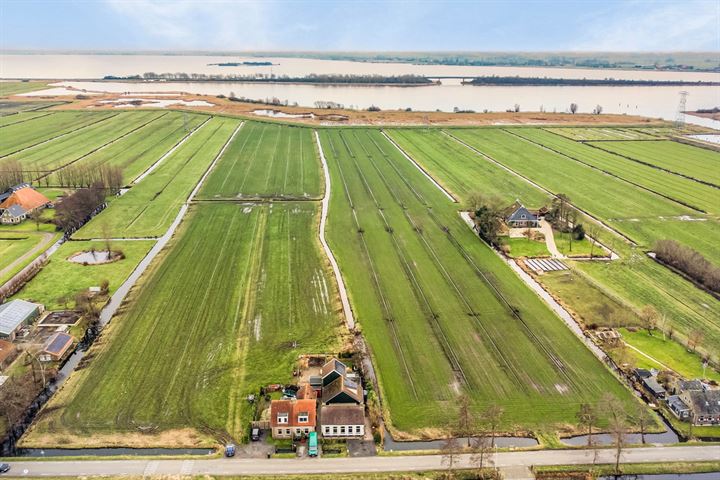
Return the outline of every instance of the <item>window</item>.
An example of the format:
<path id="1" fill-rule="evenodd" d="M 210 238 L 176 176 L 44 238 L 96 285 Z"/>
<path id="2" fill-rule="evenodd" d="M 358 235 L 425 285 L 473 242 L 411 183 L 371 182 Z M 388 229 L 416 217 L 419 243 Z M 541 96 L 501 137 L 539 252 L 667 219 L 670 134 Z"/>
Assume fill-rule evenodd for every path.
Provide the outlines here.
<path id="1" fill-rule="evenodd" d="M 298 423 L 308 423 L 309 419 L 309 416 L 307 412 L 303 412 L 298 415 Z"/>
<path id="2" fill-rule="evenodd" d="M 524 214 L 522 214 L 521 217 L 522 219 L 526 219 L 526 215 Z"/>
<path id="3" fill-rule="evenodd" d="M 277 423 L 280 424 L 288 424 L 289 417 L 288 413 L 278 413 L 277 419 Z"/>
<path id="4" fill-rule="evenodd" d="M 323 431 L 326 435 L 330 433 L 330 428 L 327 426 L 325 426 Z"/>
<path id="5" fill-rule="evenodd" d="M 295 430 L 296 435 L 300 435 L 302 432 L 303 431 L 299 428 L 296 428 L 296 432 Z"/>
<path id="6" fill-rule="evenodd" d="M 309 429 L 307 428 L 305 428 L 304 431 L 305 434 L 308 434 L 309 433 Z"/>
<path id="7" fill-rule="evenodd" d="M 291 431 L 290 429 L 286 429 L 286 435 L 290 435 Z"/>
<path id="8" fill-rule="evenodd" d="M 345 434 L 346 433 L 345 430 L 345 426 L 341 426 L 340 428 L 340 432 L 341 434 Z"/>
<path id="9" fill-rule="evenodd" d="M 333 434 L 337 435 L 336 434 L 338 433 L 338 428 L 337 426 L 333 426 Z"/>
<path id="10" fill-rule="evenodd" d="M 355 428 L 356 433 L 359 434 L 361 433 L 361 426 L 359 425 L 358 424 Z"/>

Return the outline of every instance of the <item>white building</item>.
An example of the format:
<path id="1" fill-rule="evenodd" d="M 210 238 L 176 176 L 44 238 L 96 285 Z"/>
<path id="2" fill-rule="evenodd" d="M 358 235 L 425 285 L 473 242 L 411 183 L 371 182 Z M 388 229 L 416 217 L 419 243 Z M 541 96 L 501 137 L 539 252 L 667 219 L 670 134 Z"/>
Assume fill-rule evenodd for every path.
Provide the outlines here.
<path id="1" fill-rule="evenodd" d="M 320 412 L 320 423 L 322 426 L 322 434 L 324 437 L 345 438 L 353 438 L 364 437 L 365 431 L 365 422 L 364 409 L 363 405 L 347 404 L 335 404 L 333 405 L 322 405 Z"/>

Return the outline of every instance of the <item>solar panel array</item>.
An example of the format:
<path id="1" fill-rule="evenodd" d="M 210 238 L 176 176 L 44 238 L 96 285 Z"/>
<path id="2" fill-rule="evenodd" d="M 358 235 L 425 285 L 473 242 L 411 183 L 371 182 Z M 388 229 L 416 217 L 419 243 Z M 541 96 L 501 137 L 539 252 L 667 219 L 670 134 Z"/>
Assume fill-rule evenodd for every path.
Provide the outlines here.
<path id="1" fill-rule="evenodd" d="M 557 271 L 568 270 L 567 266 L 560 261 L 556 259 L 528 259 L 524 261 L 528 266 L 534 270 L 539 271 Z"/>

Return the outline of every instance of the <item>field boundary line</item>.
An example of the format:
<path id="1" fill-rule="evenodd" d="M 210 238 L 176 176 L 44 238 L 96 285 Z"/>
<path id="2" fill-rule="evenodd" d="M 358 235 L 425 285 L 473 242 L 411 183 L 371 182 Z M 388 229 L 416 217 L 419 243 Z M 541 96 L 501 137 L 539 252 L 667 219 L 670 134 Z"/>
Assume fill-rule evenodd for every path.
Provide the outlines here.
<path id="1" fill-rule="evenodd" d="M 325 236 L 326 223 L 329 207 L 331 188 L 331 183 L 329 170 L 319 137 L 317 130 L 314 130 L 315 140 L 318 147 L 325 181 L 325 189 L 321 204 L 321 214 L 319 230 L 319 238 L 324 251 L 332 267 L 335 278 L 337 283 L 346 323 L 350 331 L 354 330 L 355 326 L 355 322 L 352 310 L 349 301 L 345 285 L 340 270 L 333 253 L 326 241 Z"/>
<path id="2" fill-rule="evenodd" d="M 5 128 L 9 126 L 16 125 L 30 121 L 42 118 L 47 116 L 52 115 L 53 112 L 48 112 L 43 115 L 41 115 L 34 117 L 21 120 L 3 125 L 0 126 L 0 128 Z M 27 111 L 27 112 L 32 113 L 32 109 L 31 111 Z M 24 112 L 19 112 L 14 115 L 17 115 L 18 113 L 22 113 Z"/>
<path id="3" fill-rule="evenodd" d="M 445 130 L 441 130 L 441 132 L 472 151 L 478 155 L 530 184 L 534 187 L 548 194 L 554 198 L 557 198 L 557 194 L 543 187 L 529 178 L 517 172 L 491 157 L 468 144 Z M 571 207 L 592 219 L 605 229 L 621 237 L 634 246 L 639 246 L 636 242 L 629 237 L 610 226 L 594 215 L 572 203 Z"/>
<path id="4" fill-rule="evenodd" d="M 202 127 L 214 117 L 210 116 L 203 122 L 187 134 L 169 150 L 143 172 L 130 182 L 131 186 L 138 183 L 159 167 L 162 162 L 173 153 Z"/>
<path id="5" fill-rule="evenodd" d="M 235 129 L 230 137 L 223 146 L 213 161 L 208 167 L 206 171 L 188 197 L 185 203 L 187 205 L 193 199 L 200 189 L 204 183 L 206 179 L 212 171 L 219 160 L 224 154 L 227 148 L 233 140 L 240 129 L 244 126 L 246 122 L 242 121 Z"/>
<path id="6" fill-rule="evenodd" d="M 98 120 L 53 137 L 40 142 L 17 150 L 4 155 L 0 156 L 0 159 L 6 158 L 10 156 L 14 155 L 39 146 L 57 139 L 71 134 L 76 133 L 84 129 L 89 127 L 94 126 L 102 122 L 118 116 L 121 112 L 108 115 Z"/>
<path id="7" fill-rule="evenodd" d="M 386 133 L 384 129 L 379 130 L 383 136 L 388 139 L 391 144 L 396 147 L 399 152 L 409 161 L 435 186 L 448 198 L 454 203 L 459 203 L 458 199 L 457 199 L 447 190 L 418 163 L 407 153 Z"/>
<path id="8" fill-rule="evenodd" d="M 675 198 L 634 182 L 610 171 L 585 162 L 573 156 L 529 139 L 508 130 L 502 129 L 507 133 L 521 140 L 543 149 L 561 156 L 612 177 L 616 179 L 629 184 L 653 194 L 660 196 L 668 200 L 679 204 L 683 206 L 704 214 L 708 213 L 700 208 L 689 204 L 681 200 Z M 607 153 L 612 153 L 610 152 L 604 151 Z"/>

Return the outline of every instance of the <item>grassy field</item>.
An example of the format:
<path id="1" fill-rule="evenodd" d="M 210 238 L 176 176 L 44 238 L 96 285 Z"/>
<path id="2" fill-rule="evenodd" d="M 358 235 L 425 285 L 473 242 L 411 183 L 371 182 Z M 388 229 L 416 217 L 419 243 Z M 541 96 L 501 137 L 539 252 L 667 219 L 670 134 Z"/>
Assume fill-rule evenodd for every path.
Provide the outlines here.
<path id="1" fill-rule="evenodd" d="M 466 200 L 470 194 L 478 193 L 488 196 L 496 196 L 509 204 L 517 199 L 521 199 L 526 206 L 537 208 L 550 203 L 549 196 L 524 182 L 518 182 L 516 176 L 492 165 L 439 131 L 434 129 L 396 129 L 387 131 L 389 135 L 407 153 L 427 171 L 432 172 L 438 182 L 462 201 Z"/>
<path id="2" fill-rule="evenodd" d="M 5 117 L 14 117 L 16 114 L 24 112 L 32 112 L 36 110 L 42 110 L 56 105 L 60 105 L 66 102 L 61 101 L 39 101 L 35 100 L 23 101 L 16 101 L 0 100 L 0 120 L 5 120 Z M 52 112 L 44 112 L 48 114 Z"/>
<path id="3" fill-rule="evenodd" d="M 684 347 L 661 333 L 656 331 L 651 335 L 645 330 L 630 331 L 622 328 L 620 331 L 625 342 L 672 369 L 687 379 L 703 378 L 720 382 L 720 374 L 711 367 L 706 368 L 703 375 L 702 360 L 700 356 L 688 350 Z M 663 369 L 660 365 L 638 354 L 637 360 L 647 362 L 653 368 Z"/>
<path id="4" fill-rule="evenodd" d="M 547 249 L 545 241 L 539 241 L 526 238 L 513 238 L 506 237 L 502 240 L 503 245 L 507 245 L 510 248 L 509 255 L 515 258 L 522 257 L 538 257 L 545 256 L 549 258 L 550 254 Z"/>
<path id="5" fill-rule="evenodd" d="M 16 261 L 24 255 L 39 248 L 38 253 L 42 250 L 41 246 L 45 245 L 49 245 L 55 236 L 49 233 L 43 233 L 29 230 L 20 232 L 6 232 L 0 231 L 0 283 L 1 285 L 34 259 L 37 255 L 29 256 L 26 261 L 18 263 Z"/>
<path id="6" fill-rule="evenodd" d="M 539 282 L 561 299 L 563 304 L 569 309 L 587 326 L 609 327 L 632 326 L 640 325 L 640 321 L 636 314 L 619 300 L 611 297 L 600 288 L 591 283 L 588 278 L 575 270 L 555 272 L 546 272 L 537 278 Z"/>
<path id="7" fill-rule="evenodd" d="M 73 164 L 71 168 L 110 165 L 122 168 L 124 181 L 128 183 L 135 179 L 192 131 L 210 117 L 204 115 L 188 114 L 177 112 L 168 112 L 155 120 L 141 127 L 132 133 L 100 150 L 85 157 Z M 57 184 L 56 174 L 49 179 L 50 184 Z"/>
<path id="8" fill-rule="evenodd" d="M 321 132 L 323 149 L 328 159 L 334 186 L 328 226 L 329 240 L 347 281 L 355 313 L 371 346 L 393 430 L 416 435 L 436 435 L 450 421 L 458 394 L 467 393 L 476 409 L 496 402 L 504 406 L 503 429 L 545 430 L 573 423 L 580 402 L 597 400 L 606 391 L 632 403 L 631 396 L 581 343 L 484 243 L 477 239 L 456 213 L 456 207 L 376 130 L 326 130 Z"/>
<path id="9" fill-rule="evenodd" d="M 158 444 L 158 436 L 165 435 L 164 445 L 210 444 L 215 440 L 240 439 L 246 432 L 250 409 L 245 397 L 261 384 L 291 382 L 294 362 L 300 353 L 337 350 L 341 320 L 337 315 L 336 292 L 323 266 L 316 237 L 317 204 L 254 205 L 214 204 L 194 206 L 173 241 L 133 290 L 131 300 L 91 350 L 92 364 L 73 375 L 41 416 L 26 442 L 41 444 L 85 445 L 92 444 L 138 445 Z M 141 434 L 143 427 L 153 434 Z"/>
<path id="10" fill-rule="evenodd" d="M 126 135 L 131 136 L 133 132 L 138 133 L 145 125 L 151 125 L 162 116 L 168 114 L 163 112 L 124 112 L 105 121 L 98 122 L 85 128 L 24 151 L 5 157 L 3 161 L 16 160 L 27 170 L 38 172 L 35 177 L 40 176 L 41 172 L 48 172 L 73 162 Z M 22 124 L 17 126 L 32 127 L 33 120 L 30 125 Z M 41 118 L 37 121 L 41 122 L 46 118 Z"/>
<path id="11" fill-rule="evenodd" d="M 15 152 L 49 140 L 53 138 L 116 116 L 116 112 L 69 112 L 56 112 L 51 115 L 43 116 L 24 123 L 6 126 L 2 129 L 3 141 L 0 147 L 0 166 L 6 157 Z"/>
<path id="12" fill-rule="evenodd" d="M 595 147 L 622 155 L 639 161 L 694 178 L 706 181 L 720 186 L 720 153 L 710 150 L 670 141 L 642 142 L 630 142 L 620 141 L 614 142 L 593 143 Z"/>
<path id="13" fill-rule="evenodd" d="M 0 116 L 0 128 L 4 127 L 18 123 L 21 123 L 44 116 L 47 116 L 53 114 L 50 112 L 22 112 L 15 114 L 10 115 Z"/>
<path id="14" fill-rule="evenodd" d="M 572 203 L 589 212 L 648 248 L 658 239 L 672 238 L 697 250 L 716 263 L 720 263 L 720 250 L 715 239 L 720 227 L 716 219 L 699 214 L 695 211 L 646 190 L 637 187 L 518 137 L 502 129 L 454 129 L 452 134 L 486 155 L 555 193 L 566 193 L 571 199 Z"/>
<path id="15" fill-rule="evenodd" d="M 47 265 L 21 290 L 17 293 L 15 297 L 43 304 L 49 310 L 62 309 L 66 308 L 64 303 L 60 299 L 64 297 L 69 297 L 71 309 L 76 294 L 86 290 L 92 286 L 100 286 L 103 280 L 109 280 L 110 295 L 114 292 L 130 274 L 150 249 L 154 242 L 150 241 L 111 242 L 113 251 L 122 251 L 126 258 L 108 264 L 92 265 L 84 265 L 72 262 L 67 259 L 75 254 L 93 249 L 105 250 L 105 242 L 71 241 L 63 244 L 51 257 Z"/>
<path id="16" fill-rule="evenodd" d="M 222 118 L 213 118 L 171 155 L 161 163 L 159 167 L 134 186 L 122 197 L 114 199 L 106 209 L 75 234 L 76 239 L 102 238 L 105 229 L 113 238 L 154 237 L 162 235 L 172 223 L 180 208 L 239 124 L 238 120 Z"/>
<path id="17" fill-rule="evenodd" d="M 47 86 L 47 82 L 35 81 L 30 82 L 10 81 L 0 81 L 0 96 L 8 96 L 40 90 L 48 88 Z"/>
<path id="18" fill-rule="evenodd" d="M 239 133 L 199 193 L 199 198 L 209 199 L 228 198 L 226 199 L 279 197 L 284 198 L 317 198 L 321 196 L 320 165 L 310 129 L 286 126 L 248 122 Z"/>
<path id="19" fill-rule="evenodd" d="M 710 213 L 720 213 L 720 190 L 693 180 L 646 165 L 641 164 L 585 144 L 566 139 L 540 129 L 514 129 L 508 131 L 532 142 L 543 146 L 585 165 L 589 165 L 622 179 L 674 200 L 685 205 Z M 716 169 L 710 168 L 713 162 L 703 161 L 707 170 L 720 170 L 720 153 L 707 151 L 717 156 L 715 161 Z M 690 155 L 682 155 L 678 156 L 684 159 Z M 701 150 L 694 147 L 686 147 L 690 149 Z M 599 145 L 606 145 L 606 141 Z M 707 174 L 701 178 L 708 178 Z"/>

